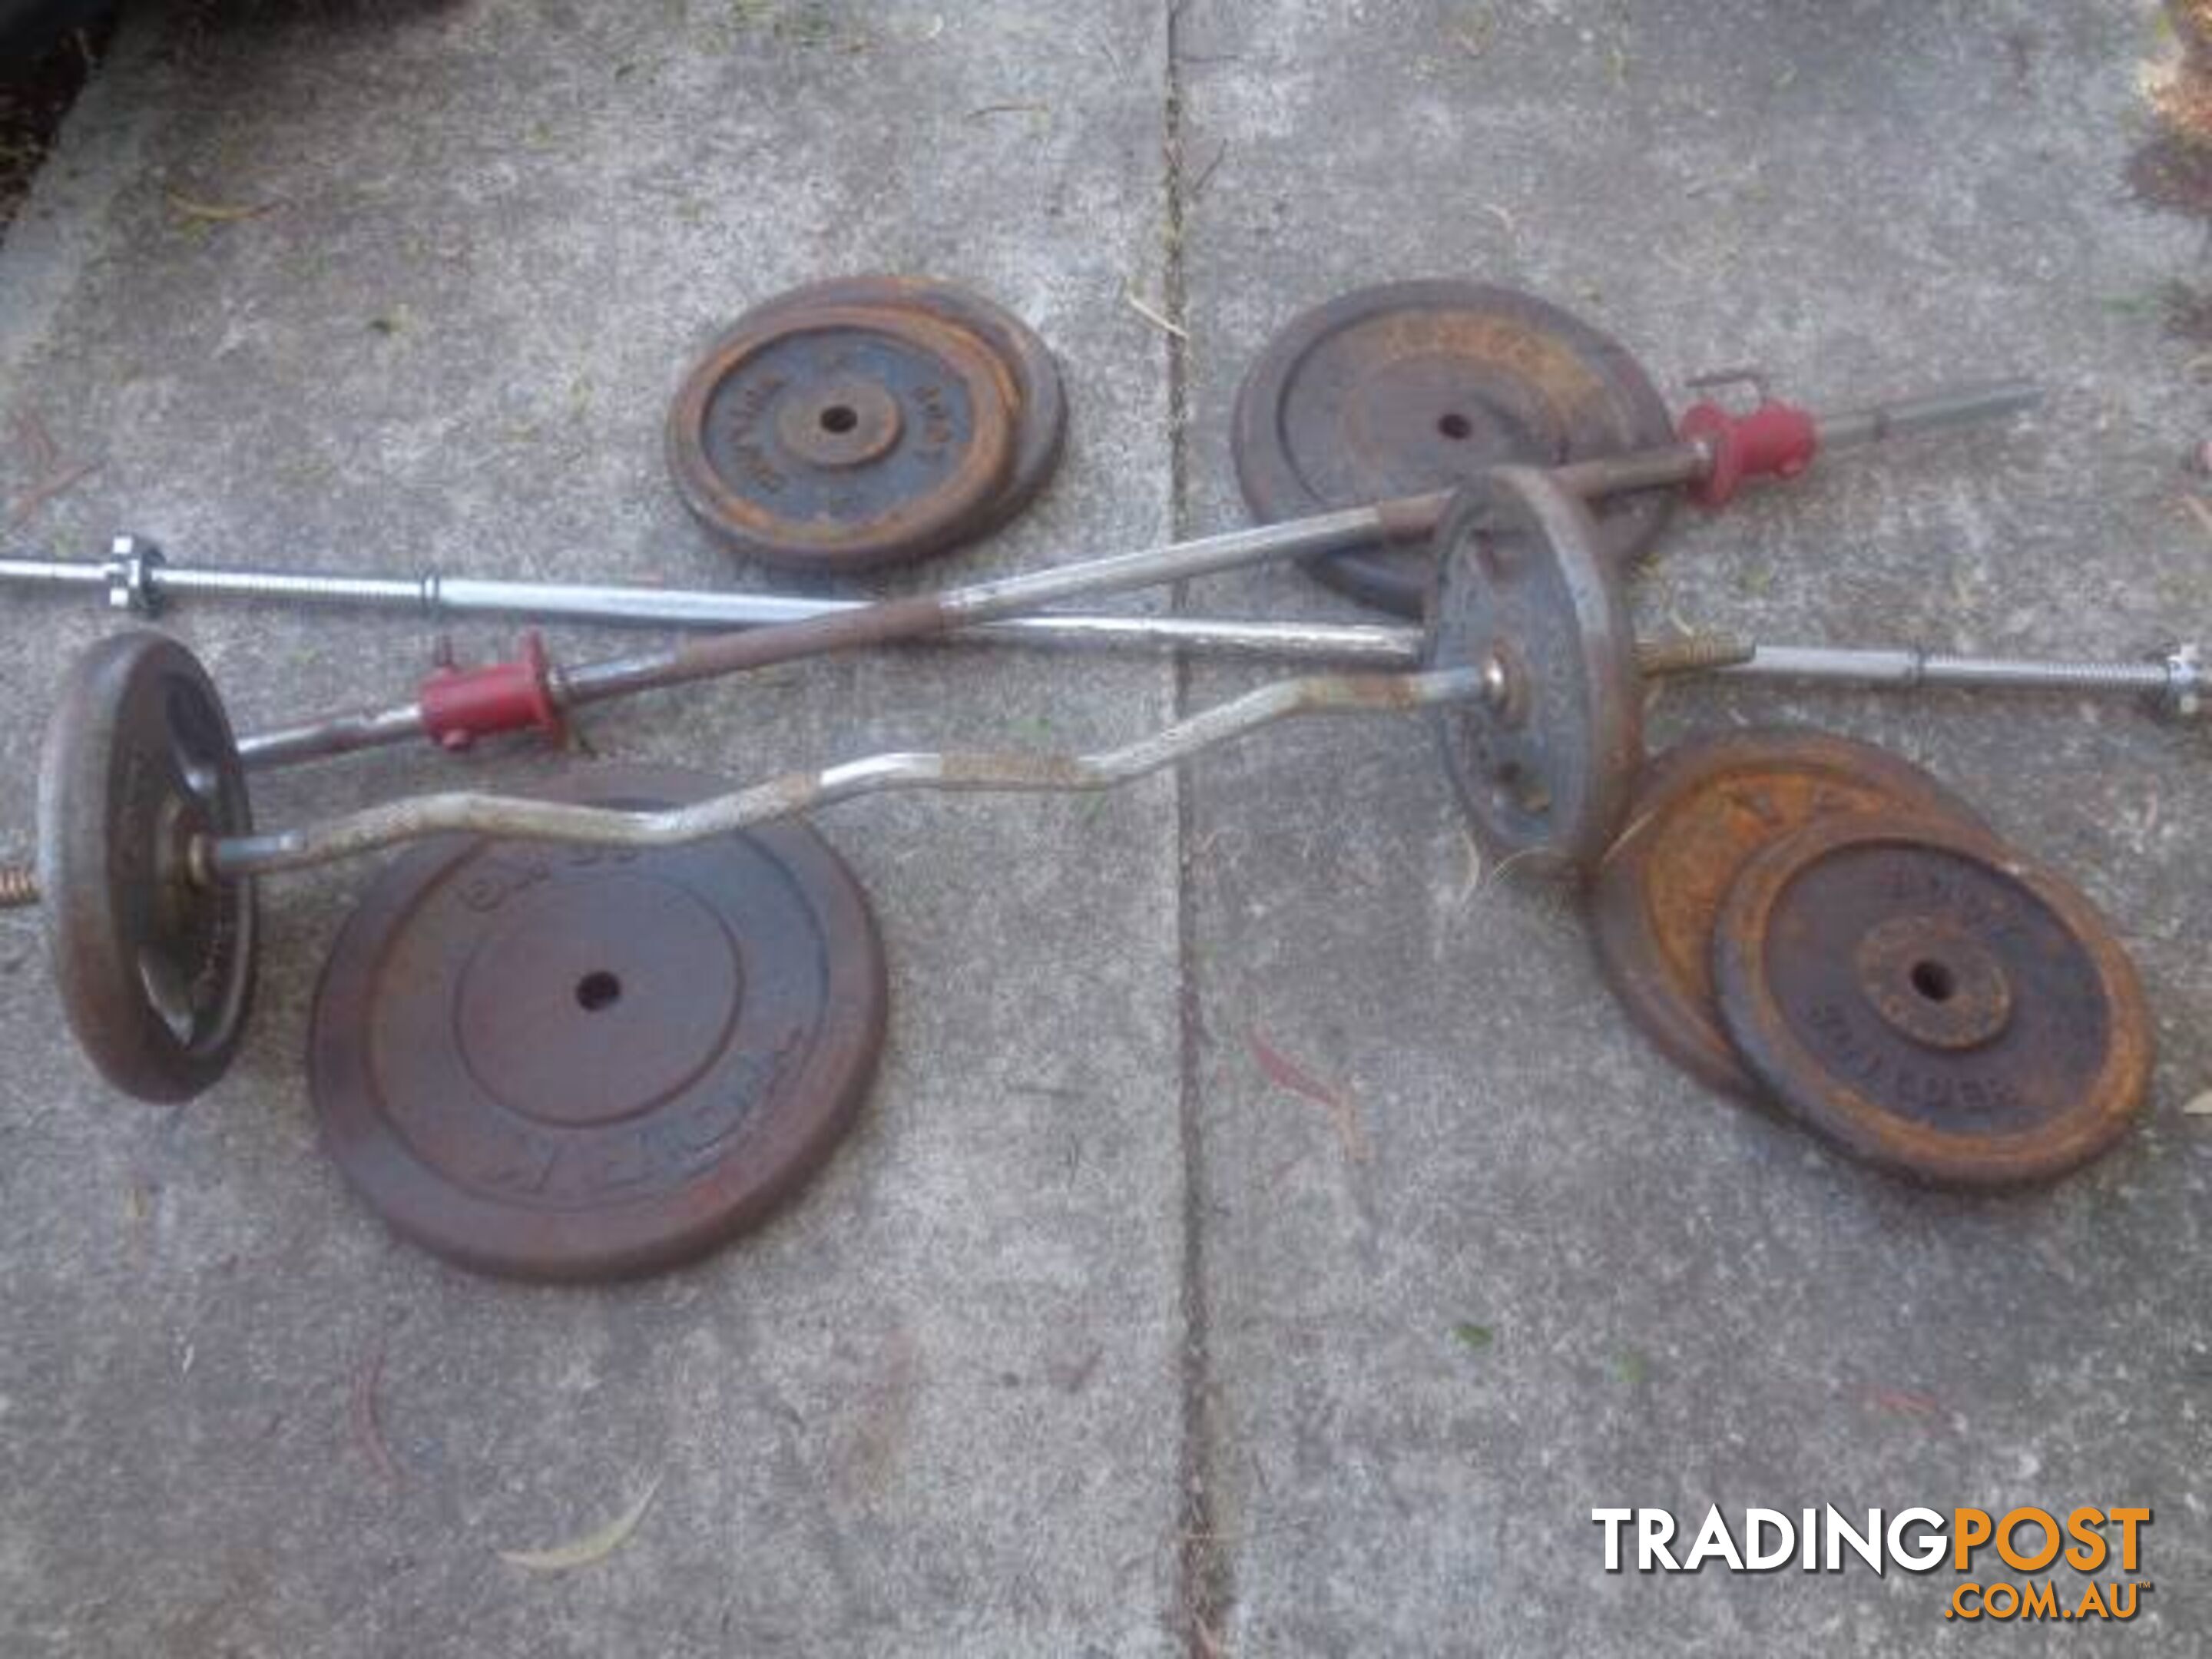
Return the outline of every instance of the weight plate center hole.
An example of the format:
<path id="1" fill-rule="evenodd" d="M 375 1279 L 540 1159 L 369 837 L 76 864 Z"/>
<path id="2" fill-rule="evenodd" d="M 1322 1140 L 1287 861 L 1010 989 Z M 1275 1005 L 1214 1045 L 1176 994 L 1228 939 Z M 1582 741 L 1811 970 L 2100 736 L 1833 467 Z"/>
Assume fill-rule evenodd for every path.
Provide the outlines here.
<path id="1" fill-rule="evenodd" d="M 1941 962 L 1930 959 L 1919 962 L 1910 969 L 1910 981 L 1916 991 L 1929 1001 L 1939 1005 L 1949 1002 L 1957 992 L 1957 979 L 1952 969 Z"/>
<path id="2" fill-rule="evenodd" d="M 612 1007 L 623 998 L 623 986 L 619 975 L 605 970 L 595 970 L 586 974 L 578 981 L 574 989 L 574 997 L 579 1006 L 586 1012 L 599 1013 Z"/>
<path id="3" fill-rule="evenodd" d="M 888 385 L 853 374 L 826 385 L 803 386 L 784 399 L 775 416 L 776 432 L 783 450 L 805 465 L 842 472 L 885 462 L 896 453 L 907 425 L 899 396 Z"/>
<path id="4" fill-rule="evenodd" d="M 1474 428 L 1473 422 L 1464 415 L 1455 411 L 1445 413 L 1437 422 L 1437 430 L 1446 439 L 1455 441 L 1465 441 L 1473 435 Z"/>
<path id="5" fill-rule="evenodd" d="M 2014 994 L 2004 965 L 1987 947 L 1947 920 L 1906 914 L 1878 924 L 1860 943 L 1855 963 L 1862 993 L 1874 1010 L 1899 1035 L 1923 1048 L 1958 1051 L 1978 1047 L 2001 1036 L 2009 1024 Z"/>

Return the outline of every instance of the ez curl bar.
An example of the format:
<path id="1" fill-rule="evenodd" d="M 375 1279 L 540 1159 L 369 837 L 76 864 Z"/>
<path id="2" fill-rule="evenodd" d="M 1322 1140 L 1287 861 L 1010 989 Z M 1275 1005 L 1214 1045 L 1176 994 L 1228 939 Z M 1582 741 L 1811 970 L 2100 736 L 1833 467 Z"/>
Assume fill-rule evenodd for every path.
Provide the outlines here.
<path id="1" fill-rule="evenodd" d="M 889 754 L 796 775 L 664 811 L 635 811 L 469 793 L 417 796 L 311 826 L 255 834 L 242 756 L 219 696 L 197 659 L 169 637 L 137 629 L 99 641 L 75 664 L 49 727 L 40 773 L 37 866 L 0 878 L 0 903 L 43 903 L 52 967 L 73 1032 L 101 1073 L 118 1090 L 155 1103 L 185 1100 L 213 1085 L 234 1056 L 250 1012 L 258 959 L 255 880 L 449 832 L 621 849 L 666 848 L 708 840 L 859 795 L 895 789 L 1068 791 L 1102 789 L 1145 775 L 1281 719 L 1306 714 L 1397 712 L 1480 694 L 1474 672 L 1312 678 L 1272 685 L 1111 750 L 1081 757 L 957 752 Z"/>

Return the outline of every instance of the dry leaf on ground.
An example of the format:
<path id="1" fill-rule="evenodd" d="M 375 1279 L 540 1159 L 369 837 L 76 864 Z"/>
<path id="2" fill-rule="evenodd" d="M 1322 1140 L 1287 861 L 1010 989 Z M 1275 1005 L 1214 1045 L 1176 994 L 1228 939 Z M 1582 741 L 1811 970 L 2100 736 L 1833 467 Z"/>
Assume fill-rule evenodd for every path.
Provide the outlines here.
<path id="1" fill-rule="evenodd" d="M 601 1561 L 623 1545 L 636 1528 L 655 1498 L 661 1479 L 657 1476 L 636 1501 L 620 1516 L 603 1528 L 568 1543 L 540 1551 L 499 1551 L 501 1560 L 533 1572 L 551 1573 L 570 1571 Z"/>

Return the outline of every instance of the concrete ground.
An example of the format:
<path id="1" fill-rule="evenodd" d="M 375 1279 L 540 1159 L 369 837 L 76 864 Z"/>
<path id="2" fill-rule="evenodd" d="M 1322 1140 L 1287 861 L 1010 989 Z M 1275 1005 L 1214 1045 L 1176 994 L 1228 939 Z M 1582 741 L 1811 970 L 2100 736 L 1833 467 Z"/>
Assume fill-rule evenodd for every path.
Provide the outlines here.
<path id="1" fill-rule="evenodd" d="M 820 820 L 878 899 L 894 974 L 890 1051 L 860 1128 L 802 1200 L 761 1234 L 693 1269 L 629 1288 L 535 1291 L 471 1278 L 390 1238 L 317 1151 L 301 1060 L 312 983 L 365 868 L 271 885 L 264 1006 L 226 1084 L 179 1112 L 137 1109 L 103 1089 L 60 1029 L 33 920 L 1 921 L 0 1652 L 25 1655 L 1698 1653 L 2044 1651 L 2061 1632 L 1947 1623 L 1947 1574 L 1606 1575 L 1593 1506 L 2152 1505 L 2129 1651 L 2205 1651 L 2212 1327 L 2201 1285 L 2212 1154 L 2212 911 L 2197 832 L 2212 810 L 2205 739 L 2104 706 L 1670 690 L 1655 741 L 1751 719 L 1798 718 L 1883 741 L 1929 764 L 2105 907 L 2142 968 L 2163 1049 L 2148 1125 L 2097 1169 L 2042 1194 L 1972 1201 L 1899 1188 L 1676 1075 L 1615 1012 L 1568 901 L 1480 875 L 1416 722 L 1287 728 L 1103 800 L 878 799 Z M 2205 221 L 2142 196 L 2161 132 L 2146 77 L 2173 39 L 2148 0 L 1781 6 L 1603 0 L 893 4 L 468 3 L 137 10 L 0 254 L 0 477 L 22 542 L 88 555 L 126 525 L 191 557 L 340 568 L 732 581 L 663 477 L 658 421 L 683 363 L 747 303 L 821 275 L 908 269 L 972 283 L 1037 325 L 1069 369 L 1073 441 L 1056 484 L 1015 527 L 928 574 L 1010 570 L 1243 521 L 1224 435 L 1241 370 L 1293 313 L 1365 282 L 1462 273 L 1534 288 L 1615 331 L 1678 400 L 1687 375 L 1750 360 L 1831 405 L 1957 378 L 2033 374 L 2054 395 L 2022 428 L 1835 466 L 1674 535 L 1639 611 L 1783 638 L 2128 653 L 2212 615 L 2212 536 L 2187 459 L 2212 434 Z M 939 652 L 823 664 L 593 717 L 597 751 L 755 775 L 893 746 L 1112 742 L 1259 678 L 1139 660 Z M 174 616 L 248 727 L 411 685 L 429 645 L 414 623 L 199 607 Z M 66 601 L 9 601 L 0 775 L 29 778 L 54 676 L 108 618 Z M 404 751 L 268 778 L 257 805 L 273 823 L 453 779 L 453 763 Z M 1192 609 L 1350 616 L 1291 570 L 1200 583 Z M 592 1564 L 548 1576 L 501 1557 L 589 1538 L 652 1495 L 635 1528 Z M 555 768 L 517 752 L 471 759 L 469 778 L 520 786 Z M 512 629 L 458 629 L 464 653 L 500 651 Z"/>

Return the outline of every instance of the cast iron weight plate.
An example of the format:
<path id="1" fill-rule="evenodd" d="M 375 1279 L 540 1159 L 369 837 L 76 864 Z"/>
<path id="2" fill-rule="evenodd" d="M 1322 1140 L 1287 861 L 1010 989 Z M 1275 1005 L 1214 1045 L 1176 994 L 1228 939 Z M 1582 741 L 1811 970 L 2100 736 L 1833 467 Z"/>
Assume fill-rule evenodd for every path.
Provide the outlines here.
<path id="1" fill-rule="evenodd" d="M 1271 343 L 1242 384 L 1232 425 L 1232 452 L 1247 505 L 1265 523 L 1455 486 L 1501 465 L 1549 466 L 1673 443 L 1673 418 L 1649 377 L 1620 343 L 1570 313 L 1524 292 L 1464 281 L 1437 280 L 1388 284 L 1349 293 L 1299 316 Z M 1315 558 L 1307 566 L 1320 580 L 1361 601 L 1409 617 L 1421 614 L 1431 562 L 1427 550 L 1374 547 Z M 1624 567 L 1650 548 L 1674 509 L 1676 491 L 1627 494 L 1592 504 L 1607 557 Z"/>
<path id="2" fill-rule="evenodd" d="M 2153 1032 L 2134 969 L 2106 923 L 2077 890 L 1974 830 L 1942 818 L 1897 817 L 1818 820 L 1766 849 L 1748 865 L 1725 901 L 1715 940 L 1715 975 L 1723 1023 L 1747 1067 L 1791 1115 L 1847 1152 L 1894 1175 L 1946 1188 L 1995 1188 L 2051 1180 L 2092 1161 L 2123 1135 L 2143 1102 L 2152 1068 Z"/>
<path id="3" fill-rule="evenodd" d="M 543 1280 L 597 1280 L 672 1267 L 757 1224 L 820 1166 L 845 1133 L 867 1092 L 884 1038 L 887 998 L 883 950 L 865 895 L 836 854 L 805 826 L 787 823 L 682 848 L 637 853 L 453 837 L 426 844 L 396 862 L 343 929 L 317 992 L 309 1047 L 310 1085 L 327 1147 L 355 1188 L 400 1233 L 465 1267 Z M 617 768 L 582 774 L 561 797 L 644 809 L 697 799 L 724 787 L 691 774 Z"/>
<path id="4" fill-rule="evenodd" d="M 1443 707 L 1435 715 L 1444 767 L 1484 848 L 1498 859 L 1580 868 L 1595 861 L 1617 832 L 1642 750 L 1642 690 L 1627 612 L 1587 508 L 1534 468 L 1501 468 L 1460 490 L 1438 531 L 1437 580 L 1428 625 L 1427 664 L 1433 669 L 1480 668 L 1492 686 L 1489 697 Z"/>
<path id="5" fill-rule="evenodd" d="M 1017 425 L 1006 510 L 1009 517 L 1036 495 L 1053 476 L 1063 452 L 1067 420 L 1066 399 L 1056 359 L 1038 333 L 1002 307 L 959 285 L 926 277 L 892 276 L 866 276 L 827 280 L 792 290 L 764 302 L 750 314 L 756 318 L 781 311 L 842 306 L 913 310 L 925 313 L 979 338 L 1010 372 L 1018 393 L 1021 416 Z"/>
<path id="6" fill-rule="evenodd" d="M 1723 902 L 1743 866 L 1765 848 L 1810 822 L 1843 815 L 1905 811 L 1941 817 L 1987 833 L 1974 810 L 1918 767 L 1874 745 L 1820 732 L 1773 728 L 1736 732 L 1691 740 L 1653 761 L 1644 770 L 1628 807 L 1627 826 L 1605 854 L 1594 879 L 1589 908 L 1599 959 L 1608 982 L 1633 1019 L 1670 1059 L 1714 1090 L 1763 1100 L 1720 1026 L 1711 978 L 1712 938 Z"/>
<path id="7" fill-rule="evenodd" d="M 1022 508 L 1052 476 L 1064 442 L 1066 405 L 1057 368 L 1042 339 L 1000 307 L 951 285 L 914 277 L 845 278 L 793 290 L 747 313 L 689 374 L 668 416 L 667 447 L 672 472 L 686 506 L 737 553 L 787 569 L 843 573 L 915 561 L 988 534 Z"/>
<path id="8" fill-rule="evenodd" d="M 200 663 L 175 641 L 149 630 L 131 630 L 100 641 L 73 665 L 47 729 L 39 780 L 39 874 L 51 966 L 71 1030 L 98 1069 L 118 1089 L 149 1103 L 182 1102 L 211 1087 L 234 1058 L 251 1010 L 257 960 L 256 898 L 250 881 L 201 885 L 186 870 L 186 851 L 194 836 L 248 833 L 252 823 L 244 772 L 222 703 Z"/>

